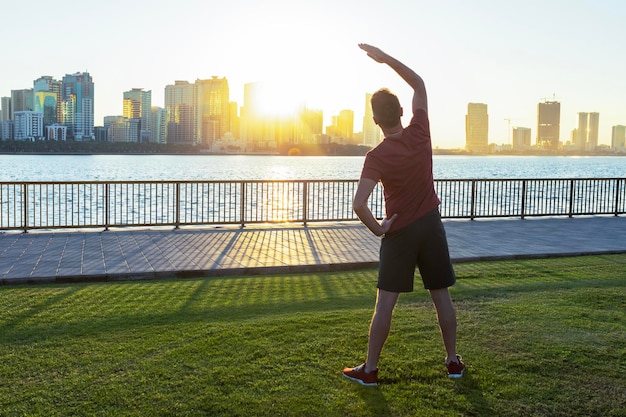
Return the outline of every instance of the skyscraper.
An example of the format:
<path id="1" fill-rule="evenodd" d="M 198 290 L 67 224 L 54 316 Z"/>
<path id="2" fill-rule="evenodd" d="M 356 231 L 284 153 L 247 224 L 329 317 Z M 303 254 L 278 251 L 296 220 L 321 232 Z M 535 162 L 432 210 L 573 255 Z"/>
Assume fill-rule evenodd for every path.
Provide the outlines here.
<path id="1" fill-rule="evenodd" d="M 489 124 L 487 104 L 479 103 L 468 103 L 468 108 L 466 118 L 466 149 L 470 152 L 484 153 L 488 152 L 488 128 Z"/>
<path id="2" fill-rule="evenodd" d="M 67 74 L 62 78 L 62 100 L 63 122 L 68 127 L 70 136 L 79 141 L 87 139 L 95 139 L 94 130 L 94 84 L 92 78 L 88 72 L 83 73 Z"/>
<path id="3" fill-rule="evenodd" d="M 260 107 L 260 96 L 262 89 L 262 85 L 258 83 L 248 83 L 244 85 L 244 100 L 240 116 L 240 124 L 241 138 L 245 148 L 248 150 L 263 150 L 276 147 L 275 137 L 276 139 L 276 125 L 272 120 L 263 117 Z"/>
<path id="4" fill-rule="evenodd" d="M 128 118 L 123 116 L 104 116 L 104 127 L 107 132 L 107 140 L 110 142 L 129 142 L 129 132 L 130 126 Z"/>
<path id="5" fill-rule="evenodd" d="M 587 150 L 592 151 L 596 149 L 598 145 L 599 131 L 599 112 L 590 112 L 589 115 L 589 131 L 587 141 Z"/>
<path id="6" fill-rule="evenodd" d="M 363 121 L 363 144 L 372 147 L 376 146 L 381 140 L 381 130 L 376 124 L 373 119 L 373 113 L 371 105 L 371 101 L 372 93 L 366 93 L 365 102 L 365 111 Z"/>
<path id="7" fill-rule="evenodd" d="M 298 112 L 298 122 L 294 133 L 293 144 L 312 144 L 316 143 L 318 139 L 323 132 L 323 110 L 311 109 L 305 107 Z"/>
<path id="8" fill-rule="evenodd" d="M 512 127 L 512 145 L 513 149 L 518 150 L 523 150 L 531 148 L 531 129 L 524 127 Z"/>
<path id="9" fill-rule="evenodd" d="M 626 151 L 626 126 L 622 125 L 617 125 L 612 127 L 612 135 L 611 146 L 613 150 L 622 151 Z"/>
<path id="10" fill-rule="evenodd" d="M 11 109 L 10 120 L 15 120 L 14 114 L 18 111 L 33 111 L 33 89 L 23 89 L 19 90 L 11 90 Z"/>
<path id="11" fill-rule="evenodd" d="M 165 88 L 165 108 L 167 112 L 167 143 L 191 144 L 194 145 L 198 143 L 197 112 L 197 86 L 186 81 L 175 81 L 175 85 L 167 85 Z"/>
<path id="12" fill-rule="evenodd" d="M 547 100 L 542 103 L 538 103 L 537 120 L 537 145 L 544 148 L 556 150 L 559 146 L 560 136 L 560 102 Z"/>
<path id="13" fill-rule="evenodd" d="M 229 102 L 229 121 L 230 125 L 228 128 L 227 132 L 231 132 L 233 137 L 237 139 L 241 138 L 240 127 L 240 120 L 238 102 Z"/>
<path id="14" fill-rule="evenodd" d="M 595 112 L 590 113 L 582 112 L 578 112 L 578 125 L 574 137 L 574 144 L 577 149 L 592 151 L 597 147 L 599 130 L 599 113 Z"/>
<path id="15" fill-rule="evenodd" d="M 5 121 L 1 121 L 0 124 L 0 140 L 10 140 L 14 139 L 14 121 L 12 120 L 9 120 Z"/>
<path id="16" fill-rule="evenodd" d="M 148 141 L 152 141 L 150 121 L 151 115 L 151 91 L 145 91 L 141 88 L 134 88 L 123 93 L 123 116 L 129 119 L 136 119 L 140 121 L 140 132 L 144 132 L 139 137 L 147 137 Z"/>
<path id="17" fill-rule="evenodd" d="M 34 111 L 38 112 L 43 113 L 44 117 L 43 120 L 44 126 L 47 126 L 58 123 L 57 114 L 58 105 L 57 100 L 57 94 L 53 92 L 47 91 L 36 91 L 34 94 Z"/>
<path id="18" fill-rule="evenodd" d="M 166 109 L 157 106 L 153 106 L 151 111 L 150 126 L 151 137 L 153 142 L 162 144 L 166 143 L 166 139 L 167 113 Z"/>
<path id="19" fill-rule="evenodd" d="M 32 140 L 44 138 L 43 113 L 32 111 L 16 111 L 14 114 L 15 118 L 14 137 L 15 140 Z"/>
<path id="20" fill-rule="evenodd" d="M 216 140 L 222 138 L 229 129 L 230 123 L 230 109 L 229 86 L 226 78 L 219 78 L 213 75 L 211 79 L 202 80 L 198 79 L 196 83 L 198 103 L 198 136 L 202 144 L 209 146 Z"/>
<path id="21" fill-rule="evenodd" d="M 588 124 L 589 122 L 588 113 L 580 112 L 578 114 L 578 123 L 577 128 L 574 135 L 573 140 L 575 148 L 579 150 L 584 150 L 586 146 L 588 134 Z"/>
<path id="22" fill-rule="evenodd" d="M 142 103 L 143 89 L 139 88 L 134 88 L 129 91 L 125 91 L 123 94 L 123 111 L 122 115 L 128 119 L 132 118 L 141 119 L 142 111 Z"/>
<path id="23" fill-rule="evenodd" d="M 47 119 L 52 119 L 56 120 L 55 123 L 63 120 L 62 105 L 61 107 L 62 97 L 61 91 L 62 89 L 62 82 L 54 79 L 50 76 L 42 76 L 33 82 L 33 90 L 36 97 L 38 92 L 50 92 L 55 94 L 55 107 L 55 115 L 53 116 L 49 114 Z"/>
<path id="24" fill-rule="evenodd" d="M 12 104 L 11 97 L 1 97 L 0 100 L 0 107 L 2 111 L 2 115 L 0 119 L 0 121 L 5 121 L 12 120 Z"/>
<path id="25" fill-rule="evenodd" d="M 346 143 L 350 143 L 354 136 L 354 112 L 351 110 L 345 109 L 340 111 L 338 116 L 336 125 L 337 129 L 337 136 L 346 140 Z"/>

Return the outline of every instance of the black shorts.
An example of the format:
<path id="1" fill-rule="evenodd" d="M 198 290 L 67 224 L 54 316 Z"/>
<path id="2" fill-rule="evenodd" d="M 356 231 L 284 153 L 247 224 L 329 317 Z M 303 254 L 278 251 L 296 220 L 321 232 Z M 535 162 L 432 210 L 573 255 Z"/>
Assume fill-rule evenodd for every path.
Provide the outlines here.
<path id="1" fill-rule="evenodd" d="M 450 258 L 448 246 L 445 232 L 438 209 L 434 209 L 411 224 L 397 231 L 388 234 L 381 240 L 378 282 L 378 288 L 389 292 L 413 292 L 415 268 L 418 266 L 424 288 L 429 289 L 438 289 L 450 287 L 455 283 L 456 279 Z"/>

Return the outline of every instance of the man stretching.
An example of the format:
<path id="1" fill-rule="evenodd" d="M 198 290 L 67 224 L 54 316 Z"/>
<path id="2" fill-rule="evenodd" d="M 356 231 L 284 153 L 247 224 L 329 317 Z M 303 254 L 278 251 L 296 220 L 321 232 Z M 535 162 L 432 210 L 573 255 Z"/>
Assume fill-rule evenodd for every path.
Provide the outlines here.
<path id="1" fill-rule="evenodd" d="M 381 129 L 386 138 L 366 155 L 359 183 L 353 201 L 353 209 L 364 225 L 374 234 L 382 237 L 380 252 L 377 299 L 370 327 L 366 362 L 359 366 L 342 370 L 344 376 L 363 385 L 378 385 L 378 364 L 381 352 L 390 330 L 392 314 L 400 293 L 413 291 L 415 267 L 419 268 L 424 287 L 429 291 L 437 312 L 437 317 L 446 353 L 445 362 L 449 378 L 458 378 L 462 376 L 465 366 L 456 350 L 456 314 L 448 289 L 456 280 L 449 254 L 446 236 L 438 208 L 440 201 L 435 191 L 432 170 L 432 150 L 427 109 L 427 97 L 423 79 L 404 64 L 375 47 L 367 44 L 358 44 L 370 57 L 380 63 L 386 64 L 408 83 L 414 92 L 412 100 L 412 118 L 409 126 L 403 128 L 401 121 L 403 111 L 396 96 L 386 89 L 381 89 L 372 96 L 371 101 L 374 121 Z M 383 186 L 387 217 L 380 223 L 375 219 L 368 205 L 368 199 L 379 180 Z"/>

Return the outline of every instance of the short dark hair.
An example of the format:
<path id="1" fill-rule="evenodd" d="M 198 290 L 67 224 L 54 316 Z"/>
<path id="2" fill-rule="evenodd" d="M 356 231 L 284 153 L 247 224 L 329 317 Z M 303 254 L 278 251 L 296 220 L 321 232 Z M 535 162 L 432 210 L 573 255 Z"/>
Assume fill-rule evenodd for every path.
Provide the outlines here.
<path id="1" fill-rule="evenodd" d="M 382 88 L 372 95 L 371 100 L 373 115 L 378 125 L 384 128 L 391 128 L 397 125 L 400 121 L 402 110 L 397 96 L 389 91 L 387 88 Z"/>

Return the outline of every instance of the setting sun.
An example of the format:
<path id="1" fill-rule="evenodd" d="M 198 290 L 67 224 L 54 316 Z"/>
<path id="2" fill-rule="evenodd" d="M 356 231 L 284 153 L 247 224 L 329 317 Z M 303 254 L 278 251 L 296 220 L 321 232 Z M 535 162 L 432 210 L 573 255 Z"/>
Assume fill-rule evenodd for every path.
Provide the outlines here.
<path id="1" fill-rule="evenodd" d="M 287 117 L 295 115 L 304 105 L 304 100 L 300 97 L 300 91 L 294 86 L 275 80 L 271 81 L 264 81 L 252 83 L 246 85 L 246 93 L 247 97 L 244 100 L 248 99 L 256 114 L 263 117 Z"/>

